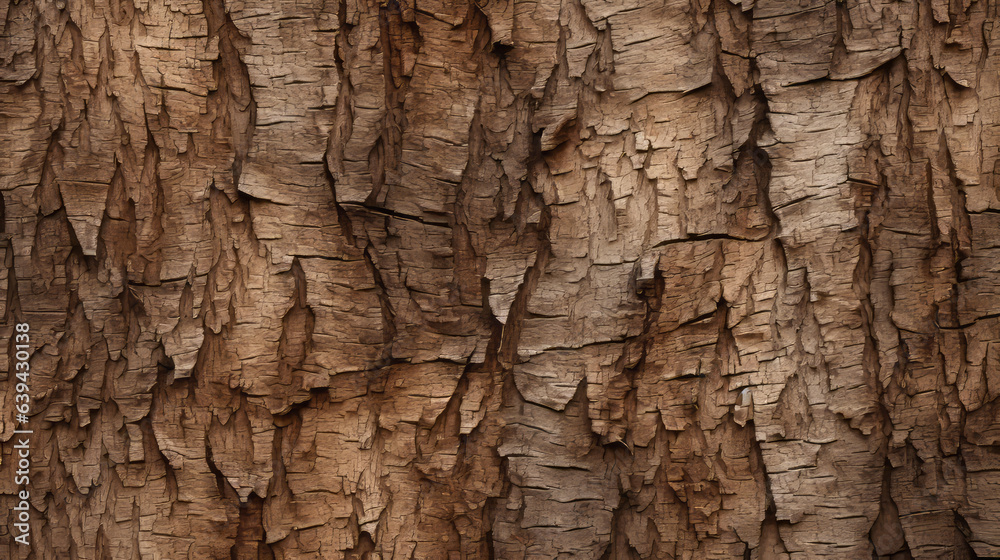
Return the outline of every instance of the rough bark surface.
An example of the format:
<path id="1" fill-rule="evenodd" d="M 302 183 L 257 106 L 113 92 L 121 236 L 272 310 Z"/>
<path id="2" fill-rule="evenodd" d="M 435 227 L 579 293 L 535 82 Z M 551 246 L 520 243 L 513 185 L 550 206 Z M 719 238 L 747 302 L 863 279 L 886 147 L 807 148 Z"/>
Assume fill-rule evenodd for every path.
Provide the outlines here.
<path id="1" fill-rule="evenodd" d="M 7 518 L 0 542 L 5 559 L 704 559 L 926 559 L 1000 556 L 1000 33 L 995 6 L 983 0 L 661 0 L 22 0 L 0 3 L 0 166 L 2 363 L 0 505 Z M 18 320 L 32 326 L 32 551 L 11 539 L 14 504 L 12 330 Z"/>

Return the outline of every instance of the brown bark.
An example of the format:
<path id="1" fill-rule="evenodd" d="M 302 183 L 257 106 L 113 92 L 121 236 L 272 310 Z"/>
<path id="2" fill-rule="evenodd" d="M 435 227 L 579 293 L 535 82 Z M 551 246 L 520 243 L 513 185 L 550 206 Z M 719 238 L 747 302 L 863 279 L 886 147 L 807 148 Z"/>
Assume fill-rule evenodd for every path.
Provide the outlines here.
<path id="1" fill-rule="evenodd" d="M 3 194 L 0 284 L 4 339 L 0 492 L 7 530 L 0 533 L 3 557 L 50 559 L 353 559 L 968 558 L 1000 556 L 1000 188 L 995 179 L 1000 153 L 1000 32 L 995 5 L 980 1 L 589 0 L 373 1 L 22 0 L 3 5 L 0 185 Z M 15 543 L 14 324 L 31 324 L 32 545 Z"/>

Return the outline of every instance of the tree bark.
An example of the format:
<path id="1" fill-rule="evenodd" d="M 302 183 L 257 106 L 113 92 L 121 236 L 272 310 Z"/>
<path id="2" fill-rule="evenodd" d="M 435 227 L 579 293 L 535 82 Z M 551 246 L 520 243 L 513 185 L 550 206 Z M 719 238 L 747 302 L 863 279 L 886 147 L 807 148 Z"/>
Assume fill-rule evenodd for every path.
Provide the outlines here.
<path id="1" fill-rule="evenodd" d="M 1000 32 L 995 5 L 985 1 L 729 0 L 340 0 L 23 0 L 2 5 L 0 314 L 3 343 L 1 506 L 7 514 L 0 541 L 5 559 L 712 559 L 967 559 L 1000 556 L 1000 134 Z M 17 422 L 16 328 L 30 324 L 30 420 Z M 31 430 L 30 485 L 16 483 L 18 430 Z M 16 542 L 19 490 L 30 490 L 30 546 Z"/>

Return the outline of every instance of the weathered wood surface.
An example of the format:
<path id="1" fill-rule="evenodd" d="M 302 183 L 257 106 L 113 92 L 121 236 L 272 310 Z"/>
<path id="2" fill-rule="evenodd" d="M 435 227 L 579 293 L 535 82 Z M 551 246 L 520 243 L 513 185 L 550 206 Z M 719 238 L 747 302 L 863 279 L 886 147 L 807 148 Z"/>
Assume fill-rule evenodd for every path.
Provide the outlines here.
<path id="1" fill-rule="evenodd" d="M 1000 555 L 1000 385 L 1000 28 L 994 3 L 979 1 L 591 0 L 340 0 L 25 0 L 3 4 L 0 176 L 4 214 L 0 282 L 4 342 L 19 318 L 33 326 L 34 559 L 356 559 L 969 558 Z M 12 378 L 8 372 L 2 404 L 1 512 L 14 505 L 10 455 Z M 7 532 L 0 535 L 3 557 L 26 557 Z"/>

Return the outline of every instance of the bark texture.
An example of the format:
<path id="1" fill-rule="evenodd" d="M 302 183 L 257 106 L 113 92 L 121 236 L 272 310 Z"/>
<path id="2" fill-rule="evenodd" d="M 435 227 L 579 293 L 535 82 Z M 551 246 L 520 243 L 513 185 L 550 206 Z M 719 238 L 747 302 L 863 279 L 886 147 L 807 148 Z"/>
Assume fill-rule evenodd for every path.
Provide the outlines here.
<path id="1" fill-rule="evenodd" d="M 68 559 L 818 559 L 928 559 L 1000 556 L 1000 34 L 995 5 L 983 0 L 473 0 L 24 0 L 0 3 L 0 188 L 3 193 L 0 292 L 5 367 L 13 360 L 12 324 L 27 320 L 32 328 L 32 551 L 13 542 L 13 374 L 3 366 L 1 502 L 8 529 L 0 538 L 4 558 Z"/>

